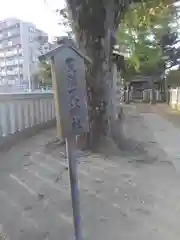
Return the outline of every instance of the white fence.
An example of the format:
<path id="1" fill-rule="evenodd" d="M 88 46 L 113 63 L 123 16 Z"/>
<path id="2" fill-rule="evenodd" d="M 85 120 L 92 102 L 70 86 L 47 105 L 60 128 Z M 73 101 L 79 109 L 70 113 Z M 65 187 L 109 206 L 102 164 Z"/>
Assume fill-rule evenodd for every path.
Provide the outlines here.
<path id="1" fill-rule="evenodd" d="M 143 99 L 142 100 L 146 102 L 148 102 L 152 100 L 152 90 L 150 89 L 146 89 L 148 90 L 144 90 L 142 96 Z M 159 90 L 155 90 L 155 100 L 158 101 L 162 101 L 162 95 L 160 91 Z"/>
<path id="2" fill-rule="evenodd" d="M 175 88 L 177 89 L 170 89 L 169 92 L 169 100 L 168 98 L 169 104 L 172 108 L 180 110 L 180 88 Z M 133 101 L 134 100 L 132 91 L 131 90 L 128 94 L 128 91 L 121 90 L 121 92 L 117 95 L 120 96 L 121 96 L 121 101 L 119 96 L 119 102 L 126 101 L 127 99 L 127 97 L 129 97 L 129 101 Z M 142 91 L 142 96 L 139 100 L 143 101 L 144 102 L 150 102 L 152 98 L 152 91 L 151 89 L 147 89 Z M 165 93 L 161 93 L 159 90 L 155 90 L 156 101 L 159 102 L 164 102 L 165 97 Z"/>
<path id="3" fill-rule="evenodd" d="M 175 88 L 177 89 L 170 89 L 169 92 L 169 104 L 170 104 L 172 108 L 180 110 L 180 88 Z"/>
<path id="4" fill-rule="evenodd" d="M 41 124 L 47 123 L 54 119 L 55 119 L 55 109 L 53 99 L 53 93 L 12 93 L 6 94 L 0 94 L 0 140 L 6 137 L 14 135 L 19 132 L 23 132 L 23 130 L 30 129 L 33 127 L 43 125 Z"/>
<path id="5" fill-rule="evenodd" d="M 127 100 L 130 101 L 138 100 L 144 102 L 150 102 L 152 99 L 152 90 L 150 89 L 146 89 L 148 90 L 138 91 L 132 91 L 132 90 L 128 92 L 126 89 L 126 91 L 122 91 L 121 95 L 122 97 L 120 98 L 126 102 Z M 163 101 L 163 95 L 159 90 L 155 90 L 155 99 L 158 103 L 159 102 Z"/>

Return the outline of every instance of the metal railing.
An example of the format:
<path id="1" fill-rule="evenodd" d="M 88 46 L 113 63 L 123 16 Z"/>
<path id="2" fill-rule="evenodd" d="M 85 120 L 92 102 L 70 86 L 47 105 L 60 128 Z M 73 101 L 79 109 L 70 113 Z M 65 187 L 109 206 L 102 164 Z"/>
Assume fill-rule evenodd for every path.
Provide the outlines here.
<path id="1" fill-rule="evenodd" d="M 1 139 L 10 135 L 13 135 L 24 130 L 46 123 L 55 119 L 55 110 L 53 98 L 53 93 L 8 93 L 4 94 L 0 94 L 0 139 Z"/>

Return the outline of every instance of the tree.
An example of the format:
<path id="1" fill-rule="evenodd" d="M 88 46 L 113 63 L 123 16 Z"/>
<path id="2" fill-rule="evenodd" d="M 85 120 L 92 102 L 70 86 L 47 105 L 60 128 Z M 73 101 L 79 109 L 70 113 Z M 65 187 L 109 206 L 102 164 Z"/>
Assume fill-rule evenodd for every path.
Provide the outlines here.
<path id="1" fill-rule="evenodd" d="M 180 47 L 177 47 L 177 45 L 179 41 L 178 32 L 173 31 L 173 33 L 170 28 L 169 31 L 165 34 L 163 36 L 160 42 L 160 44 L 163 50 L 163 54 L 166 64 L 166 69 L 171 69 L 173 67 L 180 65 Z"/>
<path id="2" fill-rule="evenodd" d="M 72 26 L 71 22 L 69 18 L 69 12 L 68 8 L 64 7 L 66 8 L 58 9 L 56 9 L 56 13 L 59 17 L 58 20 L 58 24 L 62 26 L 63 24 L 64 28 L 65 26 L 66 32 L 69 38 L 72 38 L 73 36 Z"/>
<path id="3" fill-rule="evenodd" d="M 168 86 L 175 87 L 179 87 L 180 85 L 180 69 L 175 69 L 177 70 L 170 70 L 167 75 L 166 77 L 167 83 Z"/>
<path id="4" fill-rule="evenodd" d="M 136 3 L 132 8 L 127 11 L 125 15 L 125 19 L 120 26 L 118 34 L 119 43 L 127 47 L 130 53 L 129 64 L 134 66 L 137 71 L 140 67 L 140 63 L 143 64 L 151 66 L 156 61 L 159 61 L 162 55 L 162 49 L 159 43 L 162 37 L 169 29 L 169 25 L 173 20 L 176 15 L 176 7 L 172 4 L 170 5 L 171 1 L 167 1 L 159 2 L 159 4 L 154 1 L 145 1 L 147 2 Z"/>
<path id="5" fill-rule="evenodd" d="M 72 27 L 73 28 L 76 40 L 82 52 L 87 55 L 92 59 L 92 66 L 87 72 L 88 99 L 91 135 L 92 142 L 95 146 L 100 142 L 100 137 L 106 133 L 113 120 L 110 115 L 109 108 L 110 95 L 112 76 L 112 54 L 113 46 L 116 42 L 116 33 L 120 22 L 123 18 L 130 4 L 134 2 L 141 2 L 142 10 L 139 15 L 139 27 L 146 29 L 149 24 L 153 21 L 157 14 L 162 15 L 161 8 L 165 12 L 169 7 L 172 1 L 168 0 L 146 0 L 146 2 L 131 0 L 127 1 L 119 0 L 67 0 L 67 3 L 71 21 Z M 137 8 L 136 15 L 139 11 Z M 125 21 L 128 19 L 125 16 Z"/>
<path id="6" fill-rule="evenodd" d="M 92 59 L 92 65 L 87 74 L 88 97 L 89 113 L 90 124 L 91 132 L 91 137 L 93 145 L 97 146 L 100 141 L 100 136 L 104 135 L 108 130 L 110 120 L 108 108 L 110 80 L 112 77 L 111 67 L 112 59 L 111 60 L 112 52 L 112 47 L 114 43 L 114 33 L 119 25 L 120 16 L 123 12 L 127 6 L 127 4 L 124 4 L 119 1 L 105 1 L 101 0 L 81 1 L 74 1 L 68 0 L 67 2 L 73 24 L 72 25 L 75 32 L 76 40 L 82 52 L 87 55 Z"/>
<path id="7" fill-rule="evenodd" d="M 164 73 L 166 67 L 164 53 L 165 50 L 160 43 L 163 37 L 167 32 L 170 26 L 176 17 L 177 9 L 174 4 L 170 4 L 170 1 L 159 2 L 155 8 L 154 6 L 155 2 L 151 1 L 146 1 L 145 3 L 141 2 L 134 5 L 133 8 L 129 9 L 125 15 L 125 19 L 123 23 L 120 27 L 118 35 L 120 43 L 127 47 L 129 52 L 129 58 L 126 65 L 127 66 L 126 71 L 133 73 L 131 69 L 134 69 L 134 74 L 138 73 L 144 75 L 153 75 L 152 79 L 159 77 Z M 154 82 L 152 82 L 151 85 L 154 94 Z M 155 100 L 153 97 L 152 101 L 154 104 Z"/>
<path id="8" fill-rule="evenodd" d="M 51 68 L 50 64 L 48 63 L 50 62 L 48 62 L 44 60 L 45 61 L 41 61 L 39 64 L 38 70 L 35 74 L 35 75 L 41 86 L 52 86 Z"/>

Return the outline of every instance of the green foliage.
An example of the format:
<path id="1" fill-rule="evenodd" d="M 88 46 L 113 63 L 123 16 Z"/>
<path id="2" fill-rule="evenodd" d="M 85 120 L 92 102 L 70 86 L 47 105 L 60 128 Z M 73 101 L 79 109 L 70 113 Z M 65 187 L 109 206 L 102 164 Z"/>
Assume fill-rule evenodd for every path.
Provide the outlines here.
<path id="1" fill-rule="evenodd" d="M 179 43 L 179 37 L 177 31 L 178 30 L 174 31 L 174 29 L 169 29 L 169 30 L 162 38 L 160 42 L 160 44 L 163 50 L 163 55 L 166 60 L 166 69 L 171 69 L 172 67 L 176 67 L 180 66 L 180 48 L 177 44 Z"/>
<path id="2" fill-rule="evenodd" d="M 176 69 L 178 70 L 173 70 L 169 71 L 166 77 L 167 83 L 169 85 L 173 87 L 175 87 L 180 86 L 180 69 Z"/>
<path id="3" fill-rule="evenodd" d="M 126 64 L 126 71 L 132 73 L 134 72 L 144 74 L 162 74 L 165 66 L 163 58 L 163 49 L 159 43 L 162 37 L 167 31 L 169 29 L 169 25 L 174 19 L 176 15 L 176 9 L 171 0 L 167 0 L 163 1 L 159 0 L 147 0 L 132 5 L 126 13 L 123 22 L 119 25 L 118 38 L 120 45 L 126 48 L 127 52 L 129 53 L 129 57 Z"/>
<path id="4" fill-rule="evenodd" d="M 176 15 L 176 9 L 174 5 L 171 3 L 175 2 L 171 0 L 142 0 L 140 2 L 132 5 L 126 13 L 123 21 L 126 25 L 127 27 L 132 29 L 136 31 L 147 31 L 147 30 L 151 32 L 153 28 L 159 25 L 165 27 L 167 20 L 172 20 L 172 15 L 173 17 L 175 13 Z M 159 33 L 159 29 L 157 29 L 158 31 Z"/>
<path id="5" fill-rule="evenodd" d="M 51 86 L 52 84 L 51 68 L 51 67 L 48 61 L 42 61 L 39 63 L 39 67 L 37 72 L 36 73 L 37 78 L 40 84 L 40 85 L 45 86 Z"/>

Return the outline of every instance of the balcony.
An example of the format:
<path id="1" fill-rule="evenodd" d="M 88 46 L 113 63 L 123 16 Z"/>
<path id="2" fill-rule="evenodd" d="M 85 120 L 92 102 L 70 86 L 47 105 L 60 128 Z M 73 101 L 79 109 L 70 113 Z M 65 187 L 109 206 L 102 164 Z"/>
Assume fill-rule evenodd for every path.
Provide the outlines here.
<path id="1" fill-rule="evenodd" d="M 0 75 L 1 77 L 6 76 L 6 72 L 4 71 L 0 71 Z"/>
<path id="2" fill-rule="evenodd" d="M 19 58 L 20 59 L 15 58 L 15 59 L 3 61 L 0 61 L 0 66 L 1 68 L 6 67 L 20 65 L 24 64 L 23 63 L 23 59 Z"/>
<path id="3" fill-rule="evenodd" d="M 23 59 L 13 59 L 15 60 L 7 61 L 6 62 L 6 66 L 20 65 L 23 64 Z"/>
<path id="4" fill-rule="evenodd" d="M 17 55 L 17 51 L 7 51 L 5 54 L 5 56 L 9 57 L 12 56 Z"/>
<path id="5" fill-rule="evenodd" d="M 6 64 L 6 66 L 16 65 L 15 62 L 16 61 L 7 61 Z"/>
<path id="6" fill-rule="evenodd" d="M 21 48 L 17 49 L 19 48 L 12 48 L 14 49 L 9 49 L 9 50 L 4 52 L 0 52 L 0 57 L 1 59 L 4 58 L 12 57 L 17 56 L 22 56 L 23 55 L 22 50 Z"/>
<path id="7" fill-rule="evenodd" d="M 0 25 L 0 31 L 1 33 L 7 31 L 7 30 L 16 29 L 14 28 L 18 29 L 20 26 L 20 24 L 18 20 L 13 20 L 11 21 L 1 22 Z"/>
<path id="8" fill-rule="evenodd" d="M 18 47 L 16 46 L 21 47 L 21 44 L 20 43 L 16 44 L 18 43 L 12 43 L 14 42 L 10 41 L 7 43 L 1 43 L 0 46 L 0 50 L 5 50 L 13 48 L 14 48 Z"/>
<path id="9" fill-rule="evenodd" d="M 16 76 L 24 74 L 23 73 L 23 72 L 22 68 L 18 69 L 17 67 L 16 69 L 10 70 L 5 71 L 5 70 L 0 71 L 0 77 L 7 76 Z"/>
<path id="10" fill-rule="evenodd" d="M 4 56 L 4 52 L 0 52 L 0 58 L 4 58 L 5 54 Z"/>
<path id="11" fill-rule="evenodd" d="M 6 65 L 6 63 L 4 62 L 0 62 L 0 67 L 5 67 Z"/>
<path id="12" fill-rule="evenodd" d="M 19 30 L 15 30 L 17 31 L 2 33 L 4 34 L 0 34 L 0 41 L 2 41 L 6 40 L 20 36 L 20 31 Z"/>
<path id="13" fill-rule="evenodd" d="M 11 70 L 13 71 L 7 70 L 7 76 L 10 75 L 8 76 L 12 76 L 17 75 L 15 76 L 19 75 L 22 75 L 23 74 L 22 69 L 18 70 Z"/>
<path id="14" fill-rule="evenodd" d="M 18 65 L 22 64 L 17 60 L 13 60 L 15 61 L 8 61 L 6 62 L 6 66 L 11 66 Z"/>
<path id="15" fill-rule="evenodd" d="M 7 79 L 7 84 L 10 85 L 14 85 L 16 82 L 16 80 L 14 79 L 9 79 L 8 81 Z"/>

